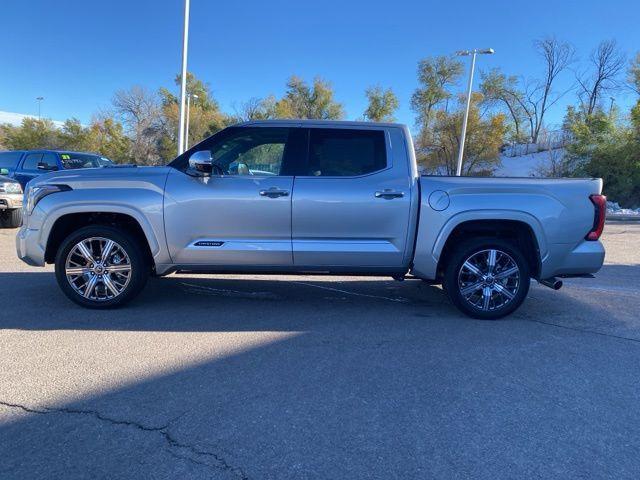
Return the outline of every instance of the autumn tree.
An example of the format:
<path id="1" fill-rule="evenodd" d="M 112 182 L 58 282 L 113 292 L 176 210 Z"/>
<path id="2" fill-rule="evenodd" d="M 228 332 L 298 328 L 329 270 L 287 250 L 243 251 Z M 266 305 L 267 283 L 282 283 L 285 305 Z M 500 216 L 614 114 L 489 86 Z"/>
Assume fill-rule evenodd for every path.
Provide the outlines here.
<path id="1" fill-rule="evenodd" d="M 275 103 L 274 114 L 276 118 L 299 119 L 316 119 L 337 120 L 341 119 L 345 116 L 343 105 L 335 100 L 333 88 L 330 83 L 317 76 L 313 81 L 312 85 L 307 84 L 304 80 L 296 76 L 292 76 L 288 81 L 286 90 L 284 96 Z"/>
<path id="2" fill-rule="evenodd" d="M 526 116 L 524 106 L 524 95 L 519 86 L 519 82 L 517 76 L 507 76 L 498 69 L 493 69 L 488 72 L 481 72 L 480 90 L 483 95 L 483 103 L 491 107 L 503 108 L 508 113 L 510 121 L 509 124 L 511 131 L 510 139 L 517 143 L 526 142 L 530 136 L 524 133 L 523 125 L 526 121 Z"/>
<path id="3" fill-rule="evenodd" d="M 463 66 L 459 59 L 451 56 L 439 56 L 426 58 L 420 61 L 418 65 L 418 79 L 419 85 L 411 97 L 411 107 L 417 116 L 416 123 L 422 127 L 427 129 L 433 110 L 437 107 L 448 101 L 452 95 L 451 90 L 457 83 L 463 71 Z"/>
<path id="4" fill-rule="evenodd" d="M 462 167 L 462 175 L 490 175 L 500 164 L 500 150 L 506 130 L 506 119 L 503 113 L 486 114 L 480 108 L 483 99 L 482 94 L 476 92 L 472 95 L 468 120 L 465 146 Z M 428 128 L 423 128 L 419 134 L 418 159 L 424 170 L 435 174 L 455 175 L 456 171 L 458 152 L 460 148 L 460 136 L 465 106 L 465 96 L 460 96 L 454 111 L 439 109 L 433 111 L 431 122 Z"/>
<path id="5" fill-rule="evenodd" d="M 188 131 L 189 135 L 188 145 L 192 146 L 234 122 L 234 119 L 221 111 L 218 103 L 213 97 L 209 84 L 195 77 L 192 73 L 188 71 L 186 79 L 186 91 L 190 96 L 189 121 Z M 179 97 L 166 88 L 161 88 L 159 92 L 161 119 L 161 136 L 159 148 L 160 155 L 165 161 L 177 156 L 177 144 L 179 125 L 179 112 L 180 104 Z M 177 75 L 175 79 L 176 86 L 181 85 L 181 76 Z"/>
<path id="6" fill-rule="evenodd" d="M 393 114 L 397 109 L 399 105 L 398 99 L 391 89 L 391 88 L 384 89 L 380 86 L 367 87 L 365 94 L 368 100 L 368 106 L 364 113 L 364 116 L 366 120 L 377 122 L 391 122 L 395 121 Z"/>
<path id="7" fill-rule="evenodd" d="M 271 95 L 265 98 L 253 97 L 245 102 L 241 103 L 239 108 L 236 108 L 236 112 L 235 116 L 238 121 L 264 120 L 276 117 L 276 105 L 277 101 L 273 95 Z"/>
<path id="8" fill-rule="evenodd" d="M 45 149 L 58 148 L 60 143 L 59 133 L 52 121 L 46 119 L 24 118 L 19 126 L 14 126 L 7 124 L 1 126 L 3 148 L 12 150 L 33 149 Z"/>

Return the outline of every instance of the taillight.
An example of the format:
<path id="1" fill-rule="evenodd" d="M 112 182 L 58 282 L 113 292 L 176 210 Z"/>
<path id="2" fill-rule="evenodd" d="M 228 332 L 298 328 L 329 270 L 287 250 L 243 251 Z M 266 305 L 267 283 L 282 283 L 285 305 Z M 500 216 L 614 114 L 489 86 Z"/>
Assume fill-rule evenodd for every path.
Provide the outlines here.
<path id="1" fill-rule="evenodd" d="M 585 239 L 591 241 L 595 241 L 599 239 L 604 229 L 606 212 L 606 196 L 598 194 L 594 194 L 589 197 L 594 206 L 595 210 L 593 227 L 586 236 Z"/>

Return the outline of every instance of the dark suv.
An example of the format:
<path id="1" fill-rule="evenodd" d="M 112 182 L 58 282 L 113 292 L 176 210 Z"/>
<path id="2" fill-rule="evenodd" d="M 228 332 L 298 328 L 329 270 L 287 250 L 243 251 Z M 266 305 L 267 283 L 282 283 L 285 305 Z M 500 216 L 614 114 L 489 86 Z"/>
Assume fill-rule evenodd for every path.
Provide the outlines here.
<path id="1" fill-rule="evenodd" d="M 90 168 L 98 168 L 115 164 L 107 158 L 97 154 L 81 152 L 46 150 L 24 150 L 22 151 L 10 151 L 0 152 L 0 169 L 6 169 L 9 176 L 16 179 L 24 188 L 31 179 L 47 172 L 67 169 Z"/>

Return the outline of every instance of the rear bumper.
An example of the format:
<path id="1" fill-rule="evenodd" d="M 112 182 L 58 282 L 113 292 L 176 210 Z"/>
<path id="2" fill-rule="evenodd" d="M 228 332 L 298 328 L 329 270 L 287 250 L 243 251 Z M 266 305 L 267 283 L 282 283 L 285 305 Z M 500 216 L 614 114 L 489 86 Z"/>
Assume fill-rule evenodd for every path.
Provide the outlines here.
<path id="1" fill-rule="evenodd" d="M 564 275 L 590 274 L 599 271 L 603 264 L 605 256 L 605 251 L 604 247 L 600 241 L 583 241 L 572 249 L 564 244 L 556 244 L 551 246 L 550 253 L 542 264 L 541 278 L 549 278 L 555 276 Z"/>
<path id="2" fill-rule="evenodd" d="M 40 229 L 29 229 L 26 225 L 20 228 L 16 237 L 16 248 L 18 257 L 23 261 L 32 266 L 45 266 L 45 253 L 44 248 L 39 244 L 40 234 Z"/>

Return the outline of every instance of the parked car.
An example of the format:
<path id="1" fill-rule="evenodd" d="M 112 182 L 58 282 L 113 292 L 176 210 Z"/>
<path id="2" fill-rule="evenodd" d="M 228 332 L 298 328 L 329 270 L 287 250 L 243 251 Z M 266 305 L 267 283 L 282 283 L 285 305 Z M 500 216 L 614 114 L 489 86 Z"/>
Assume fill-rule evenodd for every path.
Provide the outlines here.
<path id="1" fill-rule="evenodd" d="M 19 182 L 6 176 L 8 173 L 8 169 L 0 168 L 0 228 L 15 228 L 20 226 L 22 221 L 22 213 L 23 191 Z"/>
<path id="2" fill-rule="evenodd" d="M 81 152 L 46 150 L 29 150 L 27 151 L 12 151 L 0 152 L 0 167 L 8 170 L 8 175 L 19 181 L 23 188 L 32 179 L 47 172 L 71 169 L 88 168 L 95 168 L 115 165 L 112 161 L 107 158 L 97 154 Z"/>
<path id="3" fill-rule="evenodd" d="M 442 284 L 453 303 L 465 313 L 476 318 L 495 319 L 513 312 L 525 300 L 532 278 L 557 289 L 562 284 L 556 277 L 583 276 L 599 271 L 606 253 L 599 239 L 604 225 L 605 204 L 601 179 L 486 178 L 419 176 L 409 129 L 403 125 L 347 122 L 294 121 L 258 121 L 227 128 L 188 150 L 165 167 L 132 167 L 49 173 L 31 182 L 27 188 L 24 225 L 17 235 L 18 257 L 34 267 L 54 263 L 58 285 L 72 301 L 89 308 L 109 308 L 128 302 L 143 288 L 149 274 L 160 276 L 173 272 L 206 273 L 305 273 L 388 276 L 400 280 L 409 277 Z"/>

